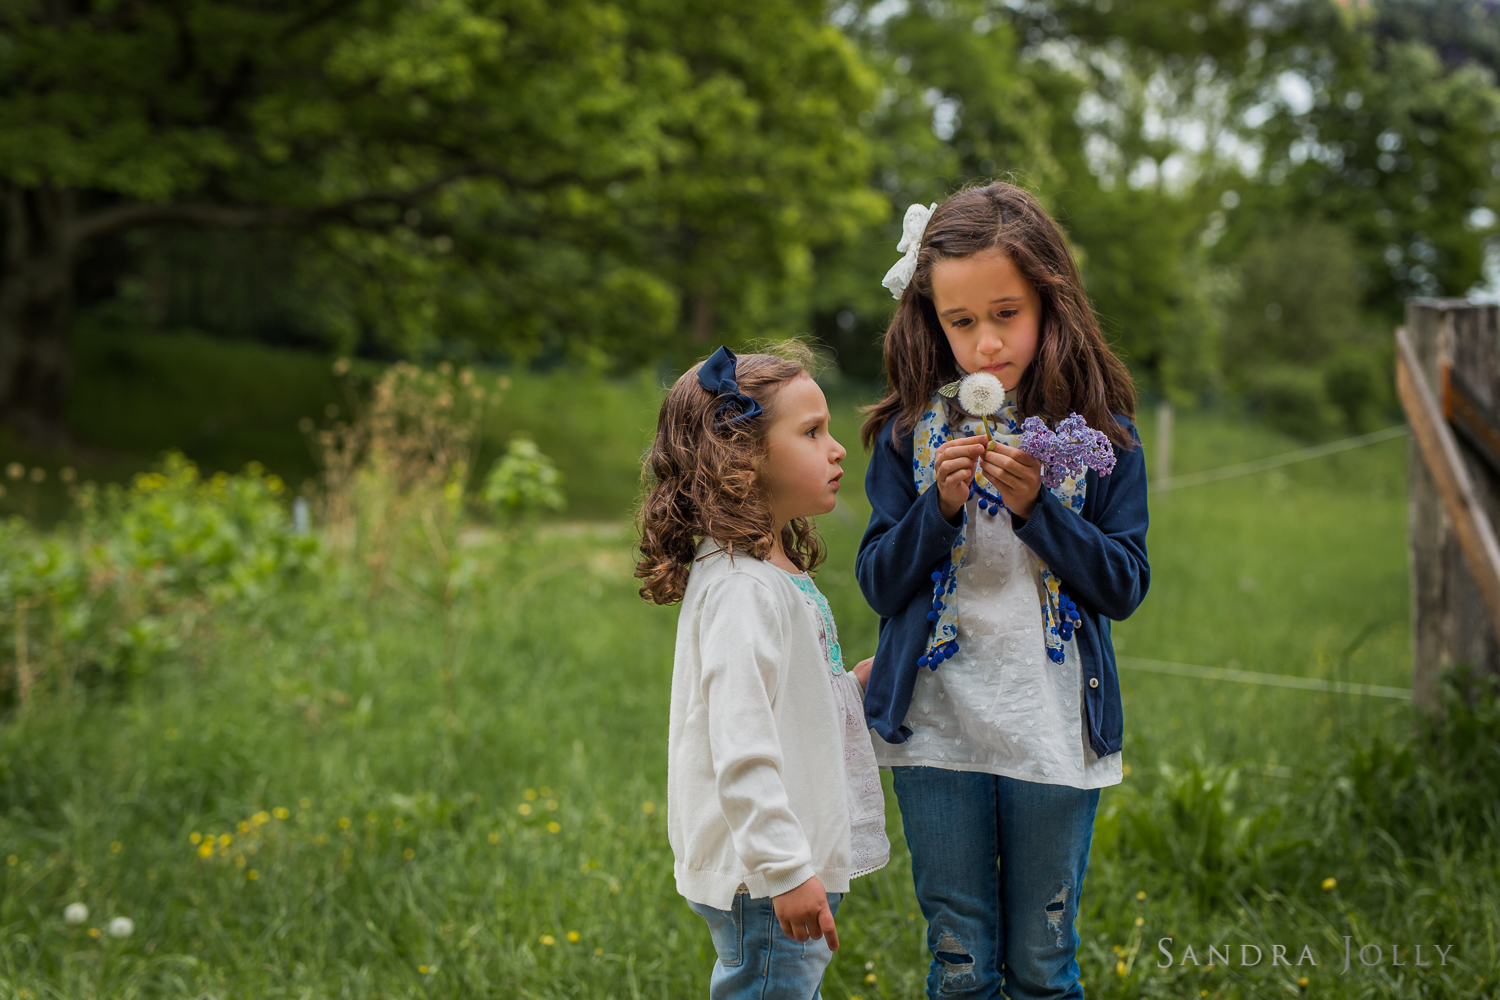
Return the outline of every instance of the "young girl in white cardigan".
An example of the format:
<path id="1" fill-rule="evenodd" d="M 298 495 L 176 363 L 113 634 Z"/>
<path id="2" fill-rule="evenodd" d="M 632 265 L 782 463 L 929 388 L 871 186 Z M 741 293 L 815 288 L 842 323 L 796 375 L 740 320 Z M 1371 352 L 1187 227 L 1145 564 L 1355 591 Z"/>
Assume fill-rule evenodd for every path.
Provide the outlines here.
<path id="1" fill-rule="evenodd" d="M 642 509 L 642 597 L 661 605 L 682 601 L 676 642 L 669 727 L 668 824 L 678 890 L 708 924 L 717 956 L 710 982 L 711 1000 L 814 999 L 837 941 L 835 914 L 852 878 L 881 868 L 888 860 L 882 793 L 857 681 L 845 669 L 830 608 L 809 574 L 825 555 L 810 518 L 834 508 L 845 450 L 829 433 L 829 415 L 822 392 L 799 361 L 760 353 L 739 358 L 722 348 L 676 381 L 663 404 L 648 464 L 655 481 Z"/>

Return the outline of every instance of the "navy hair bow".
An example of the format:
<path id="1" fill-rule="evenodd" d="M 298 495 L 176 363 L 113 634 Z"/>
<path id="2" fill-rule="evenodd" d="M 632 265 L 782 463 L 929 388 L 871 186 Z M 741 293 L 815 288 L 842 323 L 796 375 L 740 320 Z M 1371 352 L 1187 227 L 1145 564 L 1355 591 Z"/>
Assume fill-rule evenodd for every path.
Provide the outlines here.
<path id="1" fill-rule="evenodd" d="M 701 386 L 722 400 L 715 413 L 721 416 L 728 411 L 738 411 L 715 424 L 716 429 L 757 417 L 763 413 L 761 406 L 752 397 L 740 393 L 735 379 L 736 357 L 727 347 L 722 346 L 700 366 L 698 377 Z"/>

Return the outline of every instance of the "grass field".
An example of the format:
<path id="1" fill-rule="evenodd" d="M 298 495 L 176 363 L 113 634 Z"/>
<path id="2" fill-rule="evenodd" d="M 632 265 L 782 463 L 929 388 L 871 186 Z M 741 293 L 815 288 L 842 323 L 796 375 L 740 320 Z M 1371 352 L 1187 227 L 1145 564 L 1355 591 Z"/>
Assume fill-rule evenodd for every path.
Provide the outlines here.
<path id="1" fill-rule="evenodd" d="M 519 378 L 511 399 L 527 403 L 510 427 L 531 431 L 566 469 L 578 509 L 517 539 L 474 536 L 490 587 L 460 619 L 456 717 L 443 713 L 441 621 L 394 592 L 375 601 L 347 581 L 219 617 L 143 682 L 83 701 L 43 704 L 0 723 L 0 997 L 701 997 L 712 959 L 706 930 L 674 893 L 664 823 L 666 709 L 676 611 L 641 604 L 630 576 L 632 533 L 622 519 L 637 453 L 653 420 L 651 384 L 600 385 L 596 414 L 561 416 L 546 404 L 556 385 Z M 1126 783 L 1104 792 L 1080 923 L 1085 989 L 1101 997 L 1495 997 L 1500 888 L 1496 851 L 1461 805 L 1494 789 L 1442 784 L 1432 777 L 1405 702 L 1126 672 Z M 1151 596 L 1115 634 L 1125 656 L 1407 687 L 1410 673 L 1404 521 L 1406 444 L 1401 439 L 1275 472 L 1153 496 Z M 831 1000 L 919 997 L 927 963 L 894 796 L 887 796 L 893 863 L 857 883 L 839 914 L 842 942 L 822 991 Z M 836 433 L 851 446 L 849 487 L 822 524 L 831 555 L 820 576 L 852 658 L 873 651 L 876 623 L 853 582 L 852 560 L 866 517 L 853 392 L 835 389 Z M 1287 451 L 1298 443 L 1226 417 L 1186 414 L 1177 421 L 1178 473 Z M 1229 946 L 1233 962 L 1160 968 L 1156 941 L 1170 935 L 1173 960 Z M 1383 947 L 1383 963 L 1342 972 L 1345 937 Z M 1449 946 L 1445 965 L 1414 966 L 1415 944 Z M 1271 966 L 1273 944 L 1294 962 L 1306 944 L 1319 965 Z M 111 938 L 107 921 L 121 915 L 135 921 L 130 937 Z M 62 912 L 73 901 L 88 905 L 88 920 L 70 926 Z M 1240 945 L 1258 946 L 1266 960 L 1242 967 Z M 283 407 L 294 431 L 306 401 Z"/>

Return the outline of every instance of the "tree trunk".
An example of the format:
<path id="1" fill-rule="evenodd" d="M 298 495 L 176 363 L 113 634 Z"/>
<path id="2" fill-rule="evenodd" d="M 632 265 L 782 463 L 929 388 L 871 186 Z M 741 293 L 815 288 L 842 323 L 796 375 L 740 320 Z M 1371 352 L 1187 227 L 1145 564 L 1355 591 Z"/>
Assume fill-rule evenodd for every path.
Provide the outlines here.
<path id="1" fill-rule="evenodd" d="M 74 212 L 74 192 L 43 188 L 9 188 L 4 194 L 5 241 L 0 266 L 0 418 L 28 436 L 55 441 L 65 438 L 64 410 L 72 370 L 68 339 L 73 300 L 74 245 L 70 230 Z"/>

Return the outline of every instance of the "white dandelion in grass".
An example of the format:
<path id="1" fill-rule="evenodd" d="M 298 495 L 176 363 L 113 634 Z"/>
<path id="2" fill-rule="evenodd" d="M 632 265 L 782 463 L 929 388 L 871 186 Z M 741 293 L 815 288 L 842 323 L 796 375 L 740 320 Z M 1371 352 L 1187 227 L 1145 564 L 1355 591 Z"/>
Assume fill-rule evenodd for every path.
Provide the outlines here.
<path id="1" fill-rule="evenodd" d="M 63 912 L 65 923 L 72 925 L 78 925 L 87 921 L 89 914 L 87 906 L 80 902 L 74 902 L 66 906 Z"/>
<path id="2" fill-rule="evenodd" d="M 128 917 L 120 916 L 112 919 L 107 926 L 107 930 L 110 936 L 118 938 L 123 938 L 131 936 L 134 930 L 134 922 Z"/>

